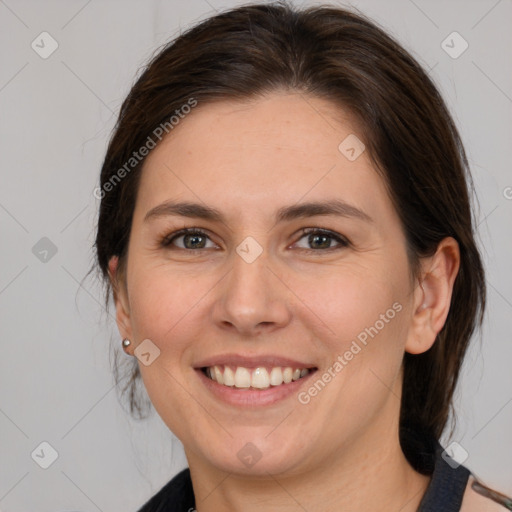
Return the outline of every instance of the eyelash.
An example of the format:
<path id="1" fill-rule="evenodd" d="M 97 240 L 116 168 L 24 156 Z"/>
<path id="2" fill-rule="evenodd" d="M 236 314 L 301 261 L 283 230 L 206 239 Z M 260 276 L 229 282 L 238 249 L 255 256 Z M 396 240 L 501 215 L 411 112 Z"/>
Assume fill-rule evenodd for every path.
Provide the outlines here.
<path id="1" fill-rule="evenodd" d="M 313 234 L 326 236 L 335 240 L 339 245 L 335 247 L 330 247 L 326 249 L 307 249 L 301 248 L 299 249 L 310 253 L 327 252 L 334 250 L 338 250 L 349 246 L 350 242 L 344 237 L 336 233 L 329 230 L 318 228 L 303 228 L 300 232 L 300 236 L 299 240 L 303 238 L 304 236 Z M 160 245 L 165 248 L 171 246 L 172 242 L 178 238 L 185 235 L 199 235 L 210 239 L 207 233 L 200 228 L 185 228 L 172 233 L 166 236 L 161 240 Z M 191 249 L 177 248 L 184 251 L 194 252 L 208 249 L 203 248 L 199 249 Z"/>

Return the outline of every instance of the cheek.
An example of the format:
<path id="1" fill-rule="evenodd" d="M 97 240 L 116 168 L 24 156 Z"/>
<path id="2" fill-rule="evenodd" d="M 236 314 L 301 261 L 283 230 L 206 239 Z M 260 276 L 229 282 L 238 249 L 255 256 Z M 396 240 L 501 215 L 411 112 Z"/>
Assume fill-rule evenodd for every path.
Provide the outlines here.
<path id="1" fill-rule="evenodd" d="M 315 273 L 297 272 L 287 278 L 293 283 L 293 290 L 296 304 L 303 304 L 302 311 L 319 326 L 319 333 L 323 333 L 322 341 L 337 351 L 346 349 L 352 340 L 359 338 L 362 342 L 378 331 L 379 336 L 387 330 L 389 339 L 401 338 L 395 334 L 402 332 L 402 323 L 405 316 L 402 312 L 405 308 L 409 291 L 407 277 L 404 273 L 380 262 L 373 261 L 366 265 L 349 263 L 321 270 Z"/>
<path id="2" fill-rule="evenodd" d="M 172 274 L 163 266 L 153 267 L 149 265 L 134 266 L 129 286 L 131 319 L 134 338 L 139 342 L 148 338 L 161 350 L 158 358 L 149 366 L 138 363 L 144 386 L 155 408 L 172 431 L 180 433 L 187 432 L 196 420 L 200 423 L 201 417 L 193 417 L 197 412 L 192 406 L 186 417 L 176 412 L 183 409 L 183 404 L 190 402 L 191 396 L 185 389 L 186 376 L 183 372 L 194 345 L 194 341 L 200 338 L 199 333 L 193 329 L 199 329 L 200 323 L 197 314 L 203 296 L 208 289 L 204 287 L 206 278 L 190 278 L 174 270 Z"/>
<path id="3" fill-rule="evenodd" d="M 327 353 L 324 363 L 326 369 L 317 376 L 333 383 L 324 395 L 326 406 L 336 408 L 342 404 L 349 409 L 355 418 L 370 412 L 388 395 L 399 374 L 406 340 L 409 317 L 409 283 L 407 274 L 402 271 L 406 266 L 393 268 L 373 265 L 353 267 L 332 269 L 328 279 L 320 276 L 298 277 L 294 284 L 294 291 L 311 310 L 308 316 L 320 326 L 317 332 L 318 346 Z M 366 401 L 365 405 L 360 402 L 363 395 Z"/>
<path id="4" fill-rule="evenodd" d="M 155 267 L 140 265 L 134 268 L 129 290 L 130 298 L 130 309 L 132 328 L 136 339 L 141 341 L 148 338 L 155 342 L 162 351 L 165 347 L 165 352 L 174 352 L 182 348 L 180 340 L 186 341 L 191 338 L 190 319 L 194 312 L 195 308 L 200 307 L 200 302 L 206 291 L 214 285 L 214 281 L 210 278 L 204 277 L 189 277 L 175 270 L 171 273 L 164 265 Z M 182 333 L 186 326 L 189 333 L 188 337 Z"/>

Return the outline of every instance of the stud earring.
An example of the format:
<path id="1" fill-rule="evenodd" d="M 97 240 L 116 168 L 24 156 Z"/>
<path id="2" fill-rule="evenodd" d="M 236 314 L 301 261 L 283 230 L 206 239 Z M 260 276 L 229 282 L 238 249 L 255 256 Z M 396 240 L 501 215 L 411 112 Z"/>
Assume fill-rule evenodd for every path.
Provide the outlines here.
<path id="1" fill-rule="evenodd" d="M 126 348 L 130 346 L 131 345 L 131 341 L 128 339 L 124 339 L 123 338 L 122 343 L 123 348 Z"/>

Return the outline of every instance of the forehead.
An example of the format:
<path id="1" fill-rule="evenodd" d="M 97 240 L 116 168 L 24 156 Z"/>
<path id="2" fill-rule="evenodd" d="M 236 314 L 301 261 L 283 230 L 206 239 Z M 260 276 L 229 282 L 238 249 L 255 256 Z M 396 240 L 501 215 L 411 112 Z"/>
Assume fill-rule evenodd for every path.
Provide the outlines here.
<path id="1" fill-rule="evenodd" d="M 217 205 L 237 209 L 253 207 L 261 209 L 265 205 L 320 199 L 324 197 L 350 199 L 357 203 L 370 194 L 378 202 L 377 196 L 386 195 L 382 180 L 375 170 L 365 150 L 355 159 L 347 159 L 346 140 L 360 152 L 364 135 L 358 125 L 348 112 L 326 100 L 297 93 L 277 93 L 248 101 L 224 101 L 196 106 L 146 158 L 140 185 L 138 203 L 147 208 L 170 198 L 202 200 L 208 204 L 213 196 Z"/>

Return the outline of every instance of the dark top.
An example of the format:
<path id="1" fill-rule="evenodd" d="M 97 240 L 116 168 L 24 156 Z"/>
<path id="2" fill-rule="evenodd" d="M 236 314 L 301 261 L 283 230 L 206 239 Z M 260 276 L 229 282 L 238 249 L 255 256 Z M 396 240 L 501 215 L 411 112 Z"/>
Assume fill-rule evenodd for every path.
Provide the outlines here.
<path id="1" fill-rule="evenodd" d="M 419 440 L 417 435 L 406 456 L 416 470 L 432 477 L 429 485 L 419 507 L 417 512 L 459 512 L 463 497 L 470 473 L 468 469 L 458 464 L 446 454 L 440 444 L 433 438 Z M 193 512 L 195 508 L 195 501 L 189 469 L 187 468 L 178 474 L 144 505 L 137 512 Z"/>

